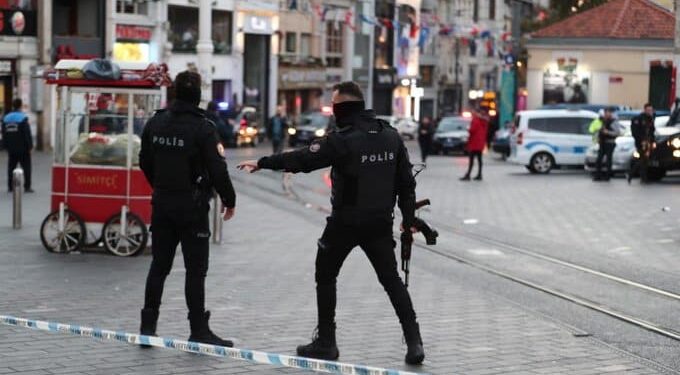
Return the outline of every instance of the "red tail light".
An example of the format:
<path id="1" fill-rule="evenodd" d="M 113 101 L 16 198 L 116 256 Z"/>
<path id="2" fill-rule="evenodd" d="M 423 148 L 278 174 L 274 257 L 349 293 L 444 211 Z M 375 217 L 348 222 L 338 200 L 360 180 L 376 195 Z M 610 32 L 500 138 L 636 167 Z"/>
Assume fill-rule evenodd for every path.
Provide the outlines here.
<path id="1" fill-rule="evenodd" d="M 523 139 L 524 135 L 523 133 L 519 133 L 517 136 L 517 145 L 522 145 L 523 143 Z"/>
<path id="2" fill-rule="evenodd" d="M 246 119 L 244 118 L 242 118 L 239 125 L 241 129 L 242 128 L 246 128 L 248 124 Z"/>

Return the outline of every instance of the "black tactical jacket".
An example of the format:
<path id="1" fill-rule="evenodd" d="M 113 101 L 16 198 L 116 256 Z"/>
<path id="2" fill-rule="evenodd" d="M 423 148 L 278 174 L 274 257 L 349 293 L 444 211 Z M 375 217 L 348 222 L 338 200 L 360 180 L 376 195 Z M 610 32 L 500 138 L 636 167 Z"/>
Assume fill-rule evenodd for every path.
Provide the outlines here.
<path id="1" fill-rule="evenodd" d="M 344 224 L 359 225 L 369 223 L 377 219 L 385 219 L 392 220 L 394 205 L 398 202 L 406 226 L 410 226 L 413 222 L 415 206 L 415 190 L 416 184 L 406 148 L 397 131 L 385 122 L 376 119 L 374 111 L 366 109 L 344 123 L 338 122 L 339 130 L 330 133 L 325 137 L 312 143 L 308 148 L 262 158 L 257 162 L 260 168 L 286 171 L 294 173 L 311 171 L 331 166 L 332 192 L 331 200 L 333 211 L 331 216 L 340 219 Z"/>
<path id="2" fill-rule="evenodd" d="M 209 197 L 210 188 L 214 188 L 221 198 L 225 207 L 235 207 L 235 192 L 227 170 L 226 162 L 218 149 L 218 139 L 215 124 L 208 120 L 203 110 L 190 104 L 178 100 L 167 110 L 159 110 L 146 124 L 142 136 L 142 145 L 140 153 L 140 166 L 154 190 L 154 202 L 164 195 L 179 197 L 195 195 L 197 191 L 201 191 L 205 200 Z"/>

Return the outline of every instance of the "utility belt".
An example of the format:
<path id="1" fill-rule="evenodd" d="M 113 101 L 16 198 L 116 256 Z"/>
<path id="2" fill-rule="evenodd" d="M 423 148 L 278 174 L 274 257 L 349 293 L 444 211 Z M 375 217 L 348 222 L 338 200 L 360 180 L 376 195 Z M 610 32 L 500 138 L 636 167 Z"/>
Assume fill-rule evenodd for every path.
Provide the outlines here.
<path id="1" fill-rule="evenodd" d="M 382 223 L 391 225 L 393 223 L 394 215 L 394 210 L 383 210 L 375 211 L 363 210 L 352 207 L 333 207 L 330 217 L 336 220 L 343 225 L 354 226 L 374 225 Z"/>

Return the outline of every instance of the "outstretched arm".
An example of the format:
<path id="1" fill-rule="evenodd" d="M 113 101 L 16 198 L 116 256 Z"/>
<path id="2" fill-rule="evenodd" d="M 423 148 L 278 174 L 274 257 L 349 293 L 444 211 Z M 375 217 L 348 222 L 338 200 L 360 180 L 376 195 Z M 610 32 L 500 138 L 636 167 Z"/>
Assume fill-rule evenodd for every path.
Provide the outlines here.
<path id="1" fill-rule="evenodd" d="M 345 156 L 344 144 L 340 138 L 334 134 L 330 134 L 329 136 L 313 142 L 309 147 L 261 158 L 257 161 L 253 160 L 244 162 L 238 165 L 239 169 L 246 170 L 250 172 L 254 172 L 260 169 L 282 170 L 288 172 L 294 173 L 303 172 L 307 173 L 312 171 L 330 166 Z"/>

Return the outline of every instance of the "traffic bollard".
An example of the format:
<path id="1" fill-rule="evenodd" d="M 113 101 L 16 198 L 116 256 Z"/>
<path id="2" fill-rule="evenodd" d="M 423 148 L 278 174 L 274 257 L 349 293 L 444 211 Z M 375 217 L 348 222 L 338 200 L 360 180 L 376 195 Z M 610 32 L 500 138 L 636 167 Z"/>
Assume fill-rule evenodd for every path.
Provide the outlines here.
<path id="1" fill-rule="evenodd" d="M 24 174 L 22 168 L 17 168 L 13 170 L 13 180 L 12 184 L 13 190 L 13 229 L 20 229 L 22 225 L 22 198 Z"/>
<path id="2" fill-rule="evenodd" d="M 220 200 L 216 195 L 213 199 L 212 210 L 213 208 L 212 243 L 215 244 L 222 244 L 222 226 L 223 222 L 221 214 L 222 209 L 222 205 Z"/>

